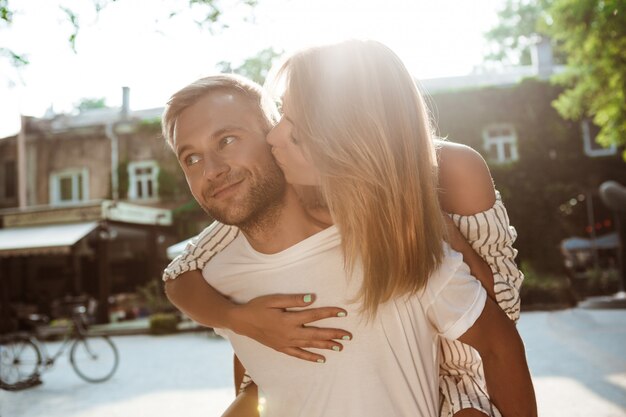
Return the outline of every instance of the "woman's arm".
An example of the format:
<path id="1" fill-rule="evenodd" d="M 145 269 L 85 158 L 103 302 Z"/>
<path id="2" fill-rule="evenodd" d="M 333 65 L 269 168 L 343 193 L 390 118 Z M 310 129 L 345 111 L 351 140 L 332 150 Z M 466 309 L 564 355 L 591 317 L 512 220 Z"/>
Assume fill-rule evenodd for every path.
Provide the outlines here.
<path id="1" fill-rule="evenodd" d="M 483 311 L 472 327 L 463 334 L 458 340 L 475 348 L 479 353 L 483 363 L 486 381 L 490 399 L 505 417 L 537 417 L 536 399 L 522 341 L 516 329 L 514 322 L 509 319 L 493 300 L 487 298 Z"/>
<path id="2" fill-rule="evenodd" d="M 440 190 L 439 197 L 442 208 L 445 212 L 468 216 L 487 210 L 495 204 L 495 191 L 489 170 L 484 160 L 480 154 L 467 146 L 449 142 L 442 142 L 439 151 L 439 172 Z M 475 251 L 450 218 L 446 215 L 446 223 L 448 227 L 448 242 L 453 249 L 462 253 L 464 262 L 468 264 L 472 273 L 481 283 L 486 290 L 489 297 L 495 301 L 494 278 L 491 268 L 487 262 Z"/>
<path id="3" fill-rule="evenodd" d="M 228 246 L 237 235 L 238 231 L 232 226 L 213 224 L 206 229 L 186 247 L 184 252 L 169 264 L 164 273 L 165 291 L 170 302 L 195 321 L 206 326 L 216 328 L 226 328 L 251 338 L 278 351 L 298 358 L 315 362 L 325 357 L 303 349 L 307 348 L 330 349 L 334 346 L 343 347 L 333 339 L 341 340 L 345 336 L 351 338 L 351 333 L 338 329 L 323 329 L 307 326 L 306 324 L 329 317 L 338 317 L 339 313 L 347 313 L 342 308 L 326 307 L 297 311 L 286 311 L 293 307 L 309 307 L 315 300 L 314 294 L 272 295 L 259 297 L 240 305 L 234 303 L 210 286 L 203 277 L 200 271 L 214 256 Z"/>
<path id="4" fill-rule="evenodd" d="M 516 230 L 511 226 L 506 208 L 495 191 L 489 170 L 484 160 L 479 153 L 466 146 L 444 141 L 439 151 L 442 188 L 440 198 L 443 207 L 450 215 L 446 217 L 449 224 L 451 247 L 462 253 L 472 272 L 481 282 L 491 298 L 495 300 L 511 320 L 518 321 L 520 312 L 520 288 L 524 278 L 515 261 L 517 251 L 513 246 L 517 236 Z"/>

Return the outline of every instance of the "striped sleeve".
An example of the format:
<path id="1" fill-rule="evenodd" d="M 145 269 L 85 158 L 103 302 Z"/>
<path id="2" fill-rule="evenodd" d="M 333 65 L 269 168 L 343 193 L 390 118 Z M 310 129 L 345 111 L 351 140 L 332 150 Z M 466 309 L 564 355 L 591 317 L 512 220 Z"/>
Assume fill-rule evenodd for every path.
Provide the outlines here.
<path id="1" fill-rule="evenodd" d="M 511 226 L 507 211 L 498 192 L 496 192 L 496 201 L 490 209 L 470 216 L 464 216 L 452 213 L 450 216 L 461 232 L 471 245 L 474 250 L 489 264 L 493 273 L 494 281 L 494 288 L 497 302 L 510 319 L 517 321 L 520 313 L 520 297 L 519 292 L 524 276 L 517 266 L 515 259 L 518 251 L 512 247 L 517 235 L 515 228 Z"/>
<path id="2" fill-rule="evenodd" d="M 195 237 L 187 244 L 183 252 L 171 261 L 171 262 L 165 269 L 162 277 L 163 281 L 174 279 L 183 273 L 194 270 L 202 270 L 205 265 L 217 254 L 223 250 L 235 239 L 239 232 L 237 227 L 214 222 Z"/>

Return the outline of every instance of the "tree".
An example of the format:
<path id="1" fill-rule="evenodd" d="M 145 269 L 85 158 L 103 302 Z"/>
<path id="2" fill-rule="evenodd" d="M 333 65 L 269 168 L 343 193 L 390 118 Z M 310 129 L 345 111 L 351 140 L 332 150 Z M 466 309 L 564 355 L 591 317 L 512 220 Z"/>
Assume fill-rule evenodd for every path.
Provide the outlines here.
<path id="1" fill-rule="evenodd" d="M 275 59 L 281 56 L 283 52 L 277 52 L 271 47 L 260 51 L 253 57 L 246 59 L 240 66 L 233 68 L 231 63 L 226 61 L 222 61 L 217 64 L 218 69 L 226 73 L 235 73 L 246 77 L 262 85 Z"/>
<path id="2" fill-rule="evenodd" d="M 183 8 L 190 8 L 198 10 L 198 15 L 203 16 L 195 21 L 196 24 L 212 32 L 216 27 L 224 28 L 228 26 L 219 22 L 226 9 L 231 9 L 238 5 L 244 5 L 251 9 L 258 5 L 258 0 L 178 0 L 178 3 L 187 3 L 177 10 L 170 10 L 167 17 L 171 18 L 179 14 Z M 59 6 L 65 17 L 70 24 L 72 28 L 68 36 L 68 43 L 71 49 L 76 53 L 76 41 L 80 31 L 82 21 L 80 16 L 71 7 Z M 5 29 L 11 26 L 14 20 L 15 13 L 15 9 L 11 7 L 8 0 L 0 0 L 0 29 Z M 29 61 L 26 55 L 7 48 L 0 47 L 0 58 L 9 59 L 13 66 L 18 67 L 28 65 Z M 97 15 L 112 3 L 118 2 L 120 0 L 86 0 L 92 3 L 95 11 Z"/>
<path id="3" fill-rule="evenodd" d="M 0 57 L 4 58 L 9 59 L 12 64 L 16 67 L 20 67 L 28 64 L 28 59 L 23 55 L 18 54 L 8 48 L 0 47 Z M 13 21 L 13 11 L 9 8 L 8 4 L 8 0 L 0 0 L 0 28 L 6 28 L 10 26 Z"/>
<path id="4" fill-rule="evenodd" d="M 550 34 L 561 43 L 567 55 L 567 71 L 557 77 L 556 81 L 568 88 L 552 103 L 563 117 L 575 120 L 588 117 L 600 128 L 596 141 L 605 146 L 626 144 L 626 0 L 555 0 L 550 10 L 553 21 Z M 626 150 L 622 155 L 626 161 Z"/>
<path id="5" fill-rule="evenodd" d="M 492 49 L 486 58 L 486 60 L 504 62 L 519 65 L 529 65 L 531 61 L 530 49 L 538 35 L 546 35 L 549 27 L 550 17 L 547 11 L 553 0 L 506 0 L 504 7 L 498 13 L 499 23 L 484 35 L 491 44 Z"/>
<path id="6" fill-rule="evenodd" d="M 95 109 L 106 108 L 106 98 L 83 98 L 77 103 L 73 106 L 80 112 L 83 112 L 87 110 Z"/>
<path id="7" fill-rule="evenodd" d="M 591 118 L 600 129 L 595 141 L 605 146 L 626 144 L 626 49 L 626 0 L 507 0 L 505 6 L 499 13 L 500 23 L 486 34 L 487 39 L 495 43 L 494 50 L 486 59 L 526 64 L 530 62 L 530 47 L 537 35 L 549 36 L 555 46 L 555 62 L 566 62 L 566 72 L 555 77 L 553 81 L 567 88 L 553 103 L 561 116 L 573 120 Z M 626 150 L 623 155 L 626 161 Z"/>

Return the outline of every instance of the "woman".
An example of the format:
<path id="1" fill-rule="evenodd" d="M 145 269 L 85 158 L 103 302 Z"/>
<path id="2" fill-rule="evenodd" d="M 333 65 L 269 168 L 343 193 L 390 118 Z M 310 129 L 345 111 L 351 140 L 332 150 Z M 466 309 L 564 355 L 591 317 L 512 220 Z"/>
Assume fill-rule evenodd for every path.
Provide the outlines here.
<path id="1" fill-rule="evenodd" d="M 331 214 L 342 235 L 342 245 L 348 268 L 353 268 L 358 260 L 364 269 L 364 282 L 360 294 L 365 311 L 374 316 L 380 304 L 394 297 L 419 291 L 439 264 L 442 256 L 440 242 L 444 235 L 443 221 L 436 195 L 436 162 L 425 107 L 407 71 L 397 57 L 382 44 L 354 41 L 329 47 L 313 48 L 290 58 L 278 74 L 286 77 L 287 88 L 284 98 L 284 117 L 267 139 L 275 148 L 275 154 L 289 182 L 306 185 L 320 185 Z M 445 412 L 470 416 L 467 406 L 495 415 L 488 402 L 472 403 L 470 396 L 469 404 L 443 404 Z M 467 151 L 452 148 L 442 158 L 452 160 Z M 456 194 L 441 196 L 444 206 L 453 207 Z M 487 277 L 485 285 L 493 295 L 493 282 Z M 480 397 L 479 389 L 473 391 L 474 398 Z M 483 211 L 490 206 L 478 202 Z M 449 182 L 444 174 L 441 183 Z M 479 388 L 482 381 L 474 382 Z"/>

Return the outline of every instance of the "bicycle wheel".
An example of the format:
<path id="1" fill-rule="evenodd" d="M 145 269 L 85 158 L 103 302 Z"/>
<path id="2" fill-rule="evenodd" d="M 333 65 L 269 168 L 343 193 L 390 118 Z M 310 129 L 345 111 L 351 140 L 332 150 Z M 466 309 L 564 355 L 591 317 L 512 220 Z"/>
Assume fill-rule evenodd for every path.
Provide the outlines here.
<path id="1" fill-rule="evenodd" d="M 106 381 L 113 375 L 117 368 L 119 360 L 119 357 L 117 349 L 111 340 L 106 336 L 99 336 L 80 339 L 77 339 L 73 344 L 70 351 L 70 361 L 72 366 L 75 371 L 82 379 L 93 383 Z"/>
<path id="2" fill-rule="evenodd" d="M 16 336 L 0 340 L 0 388 L 11 389 L 20 386 L 29 381 L 36 379 L 40 368 L 42 364 L 41 352 L 35 343 L 28 336 Z"/>

